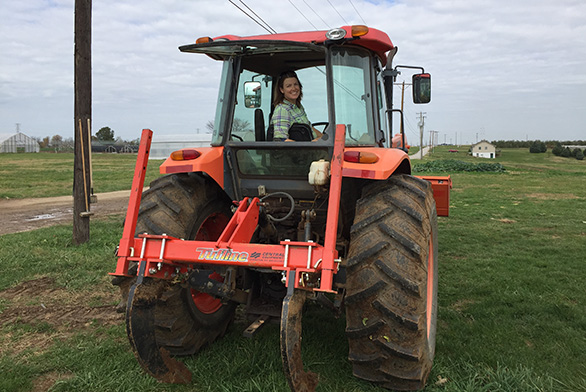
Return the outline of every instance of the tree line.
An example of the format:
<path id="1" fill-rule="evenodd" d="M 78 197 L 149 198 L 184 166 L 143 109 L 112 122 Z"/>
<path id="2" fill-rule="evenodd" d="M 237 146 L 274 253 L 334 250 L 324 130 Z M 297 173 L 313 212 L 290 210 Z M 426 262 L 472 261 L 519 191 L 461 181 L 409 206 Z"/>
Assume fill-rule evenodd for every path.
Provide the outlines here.
<path id="1" fill-rule="evenodd" d="M 561 143 L 558 143 L 552 150 L 553 155 L 569 158 L 574 158 L 578 160 L 583 160 L 586 153 L 586 148 L 583 150 L 579 148 L 571 148 L 567 146 L 563 147 Z M 584 146 L 584 144 L 580 144 L 580 146 Z"/>
<path id="2" fill-rule="evenodd" d="M 38 142 L 41 149 L 60 151 L 73 151 L 74 147 L 74 139 L 71 137 L 65 138 L 58 134 L 51 136 L 52 137 L 47 136 L 43 138 L 33 138 Z M 128 141 L 129 140 L 124 140 L 120 137 L 115 137 L 115 132 L 109 127 L 101 127 L 91 138 L 91 140 L 105 143 L 118 144 L 140 145 L 140 138 Z"/>
<path id="3" fill-rule="evenodd" d="M 532 145 L 537 142 L 540 143 L 544 143 L 547 149 L 553 149 L 557 144 L 566 145 L 575 145 L 586 146 L 586 140 L 562 141 L 548 140 L 550 141 L 530 140 L 523 141 L 515 140 L 497 140 L 490 143 L 496 146 L 494 147 L 501 148 L 531 148 Z"/>
<path id="4" fill-rule="evenodd" d="M 583 160 L 586 153 L 586 148 L 582 149 L 581 147 L 586 145 L 583 141 L 566 142 L 565 145 L 558 141 L 555 141 L 553 146 L 551 150 L 554 155 L 564 157 L 572 157 L 578 160 Z M 529 153 L 544 153 L 548 150 L 548 146 L 546 142 L 538 141 L 533 141 L 529 147 Z"/>

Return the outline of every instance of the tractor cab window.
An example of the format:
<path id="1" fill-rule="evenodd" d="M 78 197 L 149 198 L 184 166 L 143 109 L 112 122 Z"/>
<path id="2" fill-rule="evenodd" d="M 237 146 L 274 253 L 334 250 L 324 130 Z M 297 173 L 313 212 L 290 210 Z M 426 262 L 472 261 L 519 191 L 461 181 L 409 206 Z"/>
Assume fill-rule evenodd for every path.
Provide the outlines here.
<path id="1" fill-rule="evenodd" d="M 372 97 L 374 91 L 372 87 L 370 57 L 367 52 L 346 47 L 334 48 L 332 56 L 335 111 L 336 123 L 346 125 L 346 145 L 371 145 L 375 144 L 374 122 L 375 112 L 378 108 L 373 108 L 373 101 L 376 105 L 376 97 Z"/>
<path id="2" fill-rule="evenodd" d="M 247 70 L 243 70 L 239 78 L 231 130 L 231 140 L 236 142 L 265 141 L 271 141 L 271 136 L 269 129 L 273 109 L 274 89 L 276 85 L 278 76 L 262 74 Z M 313 122 L 322 124 L 319 130 L 323 131 L 325 124 L 328 120 L 326 85 L 326 75 L 324 65 L 297 70 L 296 72 L 303 86 L 303 95 L 302 104 L 309 120 Z"/>
<path id="3" fill-rule="evenodd" d="M 232 120 L 231 133 L 231 141 L 244 141 L 251 142 L 259 139 L 260 136 L 254 132 L 262 132 L 264 137 L 262 140 L 266 137 L 266 130 L 271 109 L 271 104 L 272 76 L 245 70 L 240 75 L 235 100 L 234 115 Z"/>

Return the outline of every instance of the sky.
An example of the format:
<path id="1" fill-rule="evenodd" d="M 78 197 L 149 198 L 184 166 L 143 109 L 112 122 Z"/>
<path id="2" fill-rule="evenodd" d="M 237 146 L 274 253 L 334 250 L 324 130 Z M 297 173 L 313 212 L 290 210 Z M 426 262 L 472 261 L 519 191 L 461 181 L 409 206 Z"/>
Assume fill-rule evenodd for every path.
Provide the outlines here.
<path id="1" fill-rule="evenodd" d="M 436 131 L 438 143 L 470 144 L 482 140 L 586 140 L 586 22 L 586 1 L 578 0 L 271 0 L 232 0 L 244 10 L 244 3 L 278 32 L 322 30 L 353 24 L 364 24 L 385 31 L 399 50 L 394 63 L 423 66 L 432 76 L 432 103 L 424 105 L 405 104 L 406 133 L 412 145 L 418 145 L 420 111 L 425 117 L 425 132 Z M 129 141 L 138 138 L 143 127 L 152 129 L 155 135 L 190 135 L 206 132 L 206 124 L 214 115 L 221 65 L 207 56 L 179 52 L 178 47 L 195 41 L 197 37 L 231 34 L 243 36 L 265 34 L 265 30 L 226 0 L 115 0 L 92 1 L 92 133 L 109 126 L 117 136 Z M 74 137 L 73 100 L 74 0 L 1 0 L 0 7 L 0 134 L 12 133 L 17 129 L 30 136 L 41 138 L 58 134 L 65 138 Z M 411 73 L 404 73 L 397 81 L 410 80 Z"/>

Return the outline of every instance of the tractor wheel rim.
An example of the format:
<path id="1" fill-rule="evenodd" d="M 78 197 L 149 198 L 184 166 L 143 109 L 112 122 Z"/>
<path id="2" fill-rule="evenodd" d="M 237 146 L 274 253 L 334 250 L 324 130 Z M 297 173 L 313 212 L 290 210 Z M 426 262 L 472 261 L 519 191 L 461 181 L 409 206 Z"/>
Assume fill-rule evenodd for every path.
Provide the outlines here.
<path id="1" fill-rule="evenodd" d="M 194 304 L 201 313 L 208 314 L 212 314 L 219 310 L 222 306 L 221 300 L 210 295 L 205 293 L 202 293 L 196 290 L 191 289 L 191 296 Z"/>
<path id="2" fill-rule="evenodd" d="M 216 213 L 209 216 L 201 225 L 194 239 L 201 241 L 210 241 L 217 240 L 225 227 L 229 221 L 228 217 L 220 213 Z M 208 294 L 191 289 L 191 297 L 195 306 L 201 312 L 205 314 L 212 314 L 218 311 L 222 306 L 222 301 Z M 219 282 L 223 282 L 223 277 L 214 271 L 209 277 Z"/>

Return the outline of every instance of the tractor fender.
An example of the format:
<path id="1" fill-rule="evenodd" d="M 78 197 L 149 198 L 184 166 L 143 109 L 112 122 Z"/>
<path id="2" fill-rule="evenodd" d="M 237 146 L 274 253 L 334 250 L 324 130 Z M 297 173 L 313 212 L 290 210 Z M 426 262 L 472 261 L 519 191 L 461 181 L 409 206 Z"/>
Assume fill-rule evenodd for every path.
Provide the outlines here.
<path id="1" fill-rule="evenodd" d="M 377 180 L 383 180 L 388 179 L 393 173 L 411 174 L 411 164 L 407 153 L 399 149 L 393 149 L 370 147 L 362 147 L 358 148 L 346 147 L 344 153 L 358 151 L 362 154 L 367 153 L 375 154 L 379 159 L 373 163 L 357 163 L 344 160 L 342 166 L 342 177 L 348 177 Z"/>
<path id="2" fill-rule="evenodd" d="M 183 149 L 186 150 L 196 150 L 200 155 L 193 159 L 187 160 L 174 160 L 169 157 L 165 161 L 159 168 L 161 174 L 189 173 L 192 172 L 202 172 L 208 175 L 222 188 L 224 188 L 224 161 L 223 156 L 225 148 L 221 147 L 200 147 L 192 149 Z"/>

